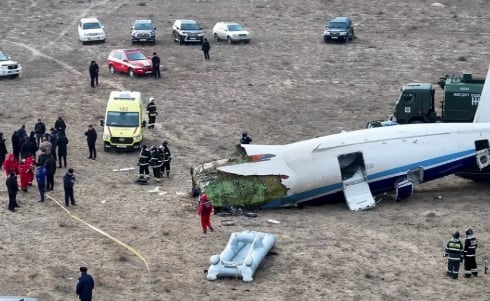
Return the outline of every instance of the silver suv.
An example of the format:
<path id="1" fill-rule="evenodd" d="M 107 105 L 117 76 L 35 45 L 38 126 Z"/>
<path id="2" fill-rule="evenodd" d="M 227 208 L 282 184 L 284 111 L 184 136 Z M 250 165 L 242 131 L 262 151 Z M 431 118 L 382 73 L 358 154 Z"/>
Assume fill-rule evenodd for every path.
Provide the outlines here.
<path id="1" fill-rule="evenodd" d="M 198 23 L 192 20 L 176 20 L 173 25 L 172 30 L 172 38 L 174 42 L 178 42 L 181 45 L 192 42 L 195 43 L 201 43 L 202 45 L 203 39 L 203 33 L 202 29 L 198 24 Z"/>
<path id="2" fill-rule="evenodd" d="M 132 44 L 139 42 L 143 43 L 146 42 L 153 44 L 157 43 L 156 42 L 156 34 L 155 32 L 156 28 L 152 22 L 151 20 L 136 20 L 131 28 L 131 34 Z"/>
<path id="3" fill-rule="evenodd" d="M 329 22 L 325 27 L 325 30 L 323 36 L 324 41 L 327 43 L 333 40 L 346 42 L 353 40 L 354 36 L 354 27 L 352 21 L 349 17 L 336 17 Z"/>

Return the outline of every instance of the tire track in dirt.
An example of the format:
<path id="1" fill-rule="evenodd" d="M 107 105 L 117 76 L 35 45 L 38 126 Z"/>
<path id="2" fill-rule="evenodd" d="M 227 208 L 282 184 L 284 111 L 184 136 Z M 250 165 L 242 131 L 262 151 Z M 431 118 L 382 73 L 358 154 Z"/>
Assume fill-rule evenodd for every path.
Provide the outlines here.
<path id="1" fill-rule="evenodd" d="M 6 40 L 2 40 L 3 42 L 7 42 L 29 50 L 32 54 L 32 58 L 29 60 L 31 60 L 36 57 L 42 57 L 46 59 L 50 60 L 58 64 L 65 69 L 78 76 L 83 76 L 86 74 L 83 74 L 74 67 L 64 62 L 46 54 L 41 51 L 35 47 L 24 43 Z M 111 87 L 118 90 L 124 90 L 123 86 L 120 84 L 116 82 L 109 80 L 105 80 L 106 83 Z"/>

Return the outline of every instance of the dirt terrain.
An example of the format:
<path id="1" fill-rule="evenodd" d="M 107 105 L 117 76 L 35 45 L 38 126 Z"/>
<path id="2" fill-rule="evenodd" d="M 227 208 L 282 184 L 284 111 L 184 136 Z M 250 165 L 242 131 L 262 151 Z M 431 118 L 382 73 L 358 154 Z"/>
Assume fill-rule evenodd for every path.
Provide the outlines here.
<path id="1" fill-rule="evenodd" d="M 96 282 L 93 300 L 434 300 L 458 299 L 489 300 L 490 292 L 489 278 L 481 269 L 479 278 L 452 280 L 446 278 L 443 246 L 454 230 L 472 226 L 479 241 L 477 256 L 479 267 L 490 254 L 488 247 L 490 228 L 488 213 L 490 187 L 452 176 L 416 187 L 415 196 L 397 204 L 384 195 L 374 210 L 352 214 L 343 202 L 316 207 L 260 211 L 255 219 L 233 217 L 236 226 L 221 226 L 219 217 L 212 218 L 216 231 L 203 236 L 190 194 L 189 167 L 201 162 L 225 157 L 232 152 L 243 130 L 247 130 L 256 144 L 281 144 L 361 128 L 370 120 L 387 118 L 402 84 L 409 82 L 436 82 L 443 74 L 467 71 L 484 76 L 489 64 L 490 25 L 487 0 L 440 1 L 442 5 L 432 5 L 433 1 L 247 0 L 112 1 L 106 0 L 3 0 L 1 5 L 0 48 L 24 66 L 20 79 L 0 79 L 0 129 L 8 139 L 7 147 L 11 152 L 10 135 L 24 123 L 30 131 L 39 117 L 51 127 L 59 115 L 68 122 L 68 164 L 77 174 L 75 197 L 79 206 L 64 211 L 61 178 L 67 169 L 57 169 L 55 189 L 46 203 L 39 203 L 35 186 L 18 197 L 21 208 L 15 213 L 8 211 L 5 185 L 0 186 L 0 295 L 28 295 L 47 301 L 77 300 L 74 289 L 80 265 L 87 265 Z M 158 145 L 166 138 L 173 156 L 171 177 L 145 187 L 133 184 L 138 172 L 113 172 L 115 168 L 136 167 L 137 153 L 103 153 L 102 127 L 98 127 L 97 160 L 89 160 L 84 131 L 103 117 L 109 92 L 120 89 L 141 91 L 146 99 L 154 95 L 160 113 L 155 130 L 144 132 L 147 145 Z M 278 236 L 273 255 L 267 257 L 249 285 L 233 278 L 208 282 L 203 271 L 209 267 L 209 257 L 222 251 L 231 233 L 247 229 L 268 232 Z M 140 47 L 149 55 L 156 50 L 165 66 L 162 79 L 133 78 L 120 74 L 110 75 L 104 63 L 110 50 L 131 47 L 130 26 L 136 18 L 151 18 L 157 24 L 157 45 Z M 171 25 L 178 18 L 198 20 L 211 42 L 210 61 L 205 61 L 199 46 L 181 46 L 171 41 Z M 345 15 L 353 17 L 357 39 L 350 44 L 325 44 L 322 40 L 323 26 L 331 17 Z M 212 41 L 212 27 L 217 21 L 243 22 L 253 35 L 249 45 L 229 45 Z M 78 40 L 77 23 L 81 17 L 96 16 L 105 26 L 107 43 L 82 46 Z M 99 88 L 90 88 L 87 66 L 95 59 L 101 67 Z M 279 220 L 280 224 L 267 224 L 268 219 Z M 118 240 L 112 240 L 96 229 Z"/>

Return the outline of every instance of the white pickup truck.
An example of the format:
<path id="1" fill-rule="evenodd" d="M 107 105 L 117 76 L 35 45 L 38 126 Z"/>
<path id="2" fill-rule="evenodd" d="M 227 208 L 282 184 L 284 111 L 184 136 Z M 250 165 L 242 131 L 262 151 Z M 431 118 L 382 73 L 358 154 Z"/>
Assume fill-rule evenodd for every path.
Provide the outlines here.
<path id="1" fill-rule="evenodd" d="M 11 58 L 2 52 L 0 52 L 0 77 L 7 76 L 14 78 L 19 77 L 22 68 L 20 63 L 16 62 L 17 61 L 12 61 Z"/>

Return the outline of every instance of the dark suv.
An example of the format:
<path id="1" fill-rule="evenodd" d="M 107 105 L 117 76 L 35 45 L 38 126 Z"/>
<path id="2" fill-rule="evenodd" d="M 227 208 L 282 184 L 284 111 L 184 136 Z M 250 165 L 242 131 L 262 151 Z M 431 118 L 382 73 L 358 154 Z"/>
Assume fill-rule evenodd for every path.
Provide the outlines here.
<path id="1" fill-rule="evenodd" d="M 324 41 L 327 43 L 333 40 L 342 41 L 347 42 L 353 40 L 354 36 L 354 29 L 352 21 L 349 17 L 336 17 L 329 22 L 325 27 L 325 30 L 323 34 Z"/>

